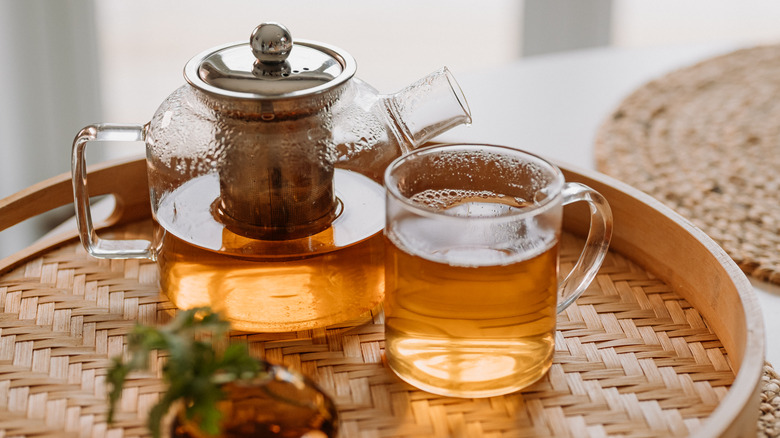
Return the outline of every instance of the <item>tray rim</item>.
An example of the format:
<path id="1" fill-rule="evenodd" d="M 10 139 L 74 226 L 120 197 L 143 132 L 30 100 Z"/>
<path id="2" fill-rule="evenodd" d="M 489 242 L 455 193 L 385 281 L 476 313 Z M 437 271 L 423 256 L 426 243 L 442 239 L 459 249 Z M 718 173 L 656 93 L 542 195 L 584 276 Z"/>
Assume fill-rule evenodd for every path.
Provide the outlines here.
<path id="1" fill-rule="evenodd" d="M 671 285 L 703 315 L 725 347 L 736 373 L 734 381 L 725 397 L 691 437 L 721 437 L 754 436 L 759 413 L 760 389 L 766 345 L 763 317 L 752 285 L 734 261 L 710 238 L 693 224 L 650 196 L 609 176 L 552 160 L 563 171 L 567 181 L 581 182 L 598 191 L 610 201 L 615 219 L 612 248 Z M 731 316 L 732 324 L 744 323 L 743 330 L 736 339 L 719 315 L 714 315 L 706 298 L 696 294 L 688 281 L 671 266 L 672 259 L 661 260 L 661 266 L 650 266 L 639 257 L 649 253 L 641 244 L 658 244 L 657 235 L 682 237 L 687 248 L 697 254 L 710 256 L 707 266 L 708 272 L 696 276 L 717 273 L 716 284 L 735 295 L 740 308 Z M 147 217 L 150 213 L 145 158 L 132 157 L 98 164 L 89 168 L 90 195 L 114 194 L 117 202 L 113 214 L 95 226 L 100 229 Z M 73 202 L 70 173 L 64 173 L 34 185 L 0 201 L 0 231 L 43 212 Z M 42 239 L 27 248 L 0 261 L 0 275 L 44 252 L 78 238 L 78 233 L 73 230 Z M 625 219 L 647 225 L 652 219 L 659 228 L 639 236 L 636 228 L 620 225 Z M 579 234 L 587 232 L 586 221 L 566 219 L 564 228 Z M 566 214 L 567 219 L 589 216 Z M 719 306 L 717 296 L 713 305 Z"/>
<path id="2" fill-rule="evenodd" d="M 609 200 L 615 219 L 615 225 L 611 248 L 668 283 L 705 318 L 726 349 L 735 372 L 735 379 L 727 394 L 699 429 L 689 436 L 699 438 L 716 436 L 721 437 L 755 436 L 759 412 L 760 394 L 766 346 L 764 322 L 759 302 L 751 283 L 743 272 L 718 244 L 692 223 L 653 197 L 618 180 L 595 171 L 585 170 L 565 163 L 555 162 L 563 171 L 567 181 L 575 181 L 583 183 L 598 191 Z M 741 346 L 734 340 L 728 342 L 723 339 L 731 339 L 730 333 L 724 333 L 723 322 L 707 308 L 702 310 L 703 297 L 696 296 L 690 286 L 679 279 L 670 278 L 669 265 L 673 261 L 668 259 L 666 267 L 649 266 L 644 259 L 637 260 L 637 255 L 645 251 L 634 242 L 626 239 L 632 228 L 619 226 L 619 221 L 625 219 L 649 221 L 654 218 L 666 221 L 665 228 L 654 234 L 675 232 L 688 238 L 689 249 L 695 249 L 699 252 L 706 251 L 713 258 L 714 264 L 730 282 L 727 286 L 732 286 L 741 306 L 736 317 L 745 323 Z M 651 217 L 645 217 L 629 208 L 636 205 L 646 206 Z M 584 224 L 572 224 L 568 221 L 563 227 L 583 229 Z M 623 203 L 612 203 L 615 198 L 623 199 Z M 644 240 L 652 242 L 655 236 L 651 235 Z"/>

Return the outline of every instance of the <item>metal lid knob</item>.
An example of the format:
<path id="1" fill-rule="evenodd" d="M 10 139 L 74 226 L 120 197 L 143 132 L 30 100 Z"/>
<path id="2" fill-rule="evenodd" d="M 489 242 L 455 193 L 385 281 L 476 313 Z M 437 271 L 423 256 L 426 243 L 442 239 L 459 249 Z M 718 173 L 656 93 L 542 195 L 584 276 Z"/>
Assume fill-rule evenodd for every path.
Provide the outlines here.
<path id="1" fill-rule="evenodd" d="M 250 44 L 252 51 L 258 62 L 266 64 L 276 64 L 283 63 L 288 57 L 293 46 L 293 41 L 289 30 L 281 24 L 273 22 L 269 22 L 261 24 L 254 29 L 250 37 Z"/>
<path id="2" fill-rule="evenodd" d="M 350 55 L 342 50 L 325 44 L 299 39 L 294 42 L 288 29 L 280 23 L 267 22 L 255 27 L 248 42 L 232 43 L 206 50 L 192 58 L 185 67 L 184 76 L 191 85 L 212 95 L 222 98 L 274 101 L 303 98 L 334 90 L 352 78 L 356 70 L 356 63 Z"/>

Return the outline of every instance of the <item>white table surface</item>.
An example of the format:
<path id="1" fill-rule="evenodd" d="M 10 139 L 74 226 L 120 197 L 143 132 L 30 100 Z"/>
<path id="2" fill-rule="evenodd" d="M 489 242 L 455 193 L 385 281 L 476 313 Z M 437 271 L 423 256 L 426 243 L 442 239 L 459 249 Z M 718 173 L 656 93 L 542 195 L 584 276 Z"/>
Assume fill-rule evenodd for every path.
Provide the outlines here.
<path id="1" fill-rule="evenodd" d="M 674 69 L 686 66 L 707 58 L 734 50 L 738 46 L 718 45 L 631 49 L 603 48 L 526 58 L 501 68 L 463 74 L 454 72 L 466 96 L 473 115 L 472 126 L 459 127 L 437 138 L 438 141 L 450 141 L 492 143 L 514 146 L 579 168 L 594 169 L 593 142 L 599 125 L 627 95 L 646 82 Z M 780 287 L 751 279 L 763 311 L 766 334 L 780 333 Z M 772 341 L 767 341 L 767 359 L 775 365 L 780 364 L 780 342 Z"/>

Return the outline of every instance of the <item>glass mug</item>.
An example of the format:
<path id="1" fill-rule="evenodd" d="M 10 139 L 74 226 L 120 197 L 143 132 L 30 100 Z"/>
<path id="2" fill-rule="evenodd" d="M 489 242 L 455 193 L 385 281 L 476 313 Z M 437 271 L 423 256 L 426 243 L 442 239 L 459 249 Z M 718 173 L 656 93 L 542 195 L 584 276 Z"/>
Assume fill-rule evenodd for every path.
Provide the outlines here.
<path id="1" fill-rule="evenodd" d="M 612 228 L 611 210 L 603 196 L 583 184 L 566 182 L 559 168 L 536 156 L 506 146 L 455 144 L 418 149 L 394 161 L 385 172 L 386 198 L 386 290 L 385 307 L 386 359 L 391 369 L 405 381 L 425 391 L 446 396 L 483 397 L 500 395 L 520 390 L 541 378 L 552 364 L 556 315 L 577 299 L 594 278 L 608 250 Z M 591 225 L 584 249 L 572 271 L 559 283 L 559 250 L 563 205 L 582 200 L 590 203 Z"/>

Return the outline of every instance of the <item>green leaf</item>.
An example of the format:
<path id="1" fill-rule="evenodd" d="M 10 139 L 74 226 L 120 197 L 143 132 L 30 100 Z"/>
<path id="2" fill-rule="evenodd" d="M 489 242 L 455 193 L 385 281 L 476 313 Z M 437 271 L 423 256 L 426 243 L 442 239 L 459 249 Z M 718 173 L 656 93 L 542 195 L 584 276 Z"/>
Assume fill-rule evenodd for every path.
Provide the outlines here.
<path id="1" fill-rule="evenodd" d="M 109 423 L 113 422 L 116 403 L 120 400 L 122 393 L 124 381 L 131 370 L 130 367 L 124 366 L 119 358 L 114 358 L 112 361 L 112 366 L 109 370 L 107 376 L 107 380 L 110 384 L 108 421 Z"/>
<path id="2" fill-rule="evenodd" d="M 157 350 L 165 351 L 168 356 L 162 371 L 163 380 L 167 383 L 167 389 L 159 401 L 150 411 L 148 425 L 155 438 L 159 437 L 161 420 L 176 401 L 183 401 L 188 418 L 194 419 L 205 434 L 218 435 L 221 415 L 216 404 L 225 396 L 219 385 L 241 379 L 250 379 L 265 371 L 261 363 L 251 357 L 246 344 L 230 343 L 228 336 L 230 325 L 217 314 L 206 308 L 199 308 L 179 312 L 171 322 L 159 328 L 137 325 L 128 336 L 129 361 L 125 362 L 119 357 L 115 358 L 106 378 L 110 384 L 108 422 L 113 422 L 116 403 L 120 400 L 124 383 L 131 371 L 148 369 L 150 352 Z"/>

